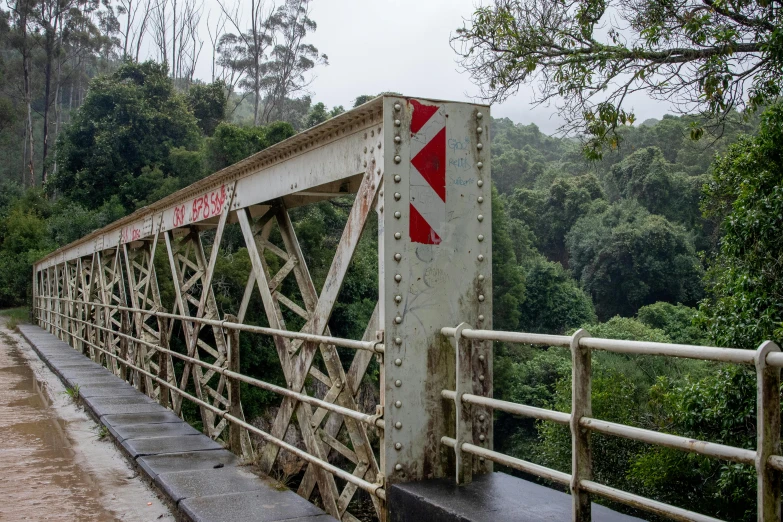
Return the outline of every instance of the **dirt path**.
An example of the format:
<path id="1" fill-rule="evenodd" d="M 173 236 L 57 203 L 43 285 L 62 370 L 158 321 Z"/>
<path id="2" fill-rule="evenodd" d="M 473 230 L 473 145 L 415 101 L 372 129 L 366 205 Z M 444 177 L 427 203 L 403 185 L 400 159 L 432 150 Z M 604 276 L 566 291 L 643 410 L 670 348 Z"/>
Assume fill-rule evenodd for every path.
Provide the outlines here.
<path id="1" fill-rule="evenodd" d="M 0 520 L 137 521 L 175 520 L 155 492 L 142 481 L 107 437 L 102 438 L 99 428 L 82 409 L 76 406 L 57 377 L 49 371 L 23 339 L 0 323 L 0 448 Z"/>

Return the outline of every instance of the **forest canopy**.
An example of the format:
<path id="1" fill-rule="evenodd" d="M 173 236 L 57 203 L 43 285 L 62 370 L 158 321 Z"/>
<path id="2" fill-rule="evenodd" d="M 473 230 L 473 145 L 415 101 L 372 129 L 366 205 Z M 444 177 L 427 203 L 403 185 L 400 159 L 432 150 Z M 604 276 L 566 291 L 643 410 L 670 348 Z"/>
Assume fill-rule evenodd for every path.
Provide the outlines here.
<path id="1" fill-rule="evenodd" d="M 542 100 L 563 95 L 577 137 L 547 136 L 534 125 L 499 118 L 491 120 L 493 323 L 496 329 L 568 335 L 580 327 L 597 337 L 689 344 L 711 344 L 753 349 L 765 339 L 783 342 L 783 154 L 783 109 L 777 104 L 779 9 L 772 4 L 711 2 L 501 0 L 479 9 L 454 43 L 464 45 L 462 61 L 492 101 L 511 96 L 521 83 L 543 78 Z M 0 163 L 0 307 L 30 305 L 31 264 L 43 255 L 219 170 L 343 112 L 343 106 L 328 107 L 307 90 L 313 69 L 329 65 L 325 55 L 308 42 L 316 26 L 306 0 L 268 4 L 252 1 L 249 17 L 225 1 L 209 35 L 214 48 L 210 81 L 195 79 L 200 5 L 192 0 L 174 17 L 167 1 L 123 0 L 96 2 L 13 0 L 0 13 L 0 153 L 7 161 Z M 754 448 L 755 378 L 751 371 L 699 362 L 595 352 L 593 356 L 593 406 L 596 417 L 653 430 L 747 448 Z M 596 440 L 596 480 L 723 519 L 754 520 L 754 469 L 622 440 Z M 497 344 L 494 354 L 495 397 L 539 407 L 570 411 L 571 356 L 560 349 Z M 377 237 L 370 222 L 349 269 L 328 326 L 334 335 L 360 339 L 377 302 Z M 349 196 L 292 209 L 291 217 L 315 286 L 321 288 L 352 202 Z M 496 449 L 569 472 L 571 435 L 562 428 L 496 413 Z M 221 312 L 236 313 L 241 303 L 251 261 L 239 231 L 230 223 L 216 257 L 215 297 Z M 639 87 L 656 96 L 675 96 L 697 114 L 669 115 L 641 122 L 623 108 L 624 95 Z M 242 373 L 285 385 L 271 342 L 244 337 L 241 346 Z M 274 402 L 270 393 L 249 387 L 242 390 L 244 412 L 250 420 L 263 417 Z M 626 17 L 631 32 L 600 32 L 600 22 L 610 11 Z M 144 34 L 154 42 L 155 60 L 140 60 L 140 41 Z M 261 306 L 250 306 L 245 321 L 266 325 Z M 173 283 L 160 280 L 163 303 L 173 303 Z M 368 372 L 366 388 L 377 389 L 378 368 Z M 375 97 L 369 93 L 353 93 L 355 107 Z M 680 70 L 676 83 L 659 80 Z M 165 255 L 155 261 L 168 270 Z"/>

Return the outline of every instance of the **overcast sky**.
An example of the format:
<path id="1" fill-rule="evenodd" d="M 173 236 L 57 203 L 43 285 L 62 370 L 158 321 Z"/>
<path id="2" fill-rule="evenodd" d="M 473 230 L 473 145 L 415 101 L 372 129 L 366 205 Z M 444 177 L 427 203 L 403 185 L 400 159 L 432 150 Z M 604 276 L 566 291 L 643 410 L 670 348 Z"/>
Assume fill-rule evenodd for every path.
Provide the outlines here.
<path id="1" fill-rule="evenodd" d="M 317 67 L 310 89 L 315 101 L 323 101 L 329 108 L 341 104 L 348 110 L 357 95 L 393 91 L 404 95 L 461 101 L 468 101 L 480 91 L 460 69 L 449 41 L 455 31 L 474 10 L 480 0 L 313 0 L 312 17 L 319 26 L 308 40 L 329 57 L 329 65 Z M 535 107 L 531 105 L 532 89 L 524 86 L 518 94 L 502 104 L 493 106 L 493 117 L 508 117 L 519 123 L 534 123 L 548 134 L 554 133 L 561 123 L 554 107 Z M 666 105 L 637 96 L 627 108 L 635 109 L 638 123 L 652 117 L 660 118 L 667 109 Z M 211 51 L 206 49 L 207 41 L 198 68 L 197 76 L 209 81 Z M 201 25 L 218 14 L 216 0 L 207 0 Z M 205 40 L 207 27 L 202 27 Z"/>

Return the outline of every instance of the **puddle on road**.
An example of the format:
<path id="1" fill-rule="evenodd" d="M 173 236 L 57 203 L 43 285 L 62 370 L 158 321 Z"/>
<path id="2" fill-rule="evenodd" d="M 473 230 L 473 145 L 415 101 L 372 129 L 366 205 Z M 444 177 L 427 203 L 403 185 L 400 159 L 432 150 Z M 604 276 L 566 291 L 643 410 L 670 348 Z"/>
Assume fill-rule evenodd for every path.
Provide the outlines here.
<path id="1" fill-rule="evenodd" d="M 74 460 L 74 452 L 66 434 L 63 421 L 57 418 L 49 407 L 49 395 L 37 379 L 15 343 L 4 342 L 0 352 L 0 453 L 0 520 L 65 520 L 98 521 L 112 520 L 117 517 L 102 506 L 100 490 Z"/>
<path id="2" fill-rule="evenodd" d="M 0 521 L 41 520 L 151 522 L 175 522 L 173 516 L 157 492 L 144 483 L 109 439 L 99 439 L 97 425 L 66 394 L 61 382 L 34 353 L 21 336 L 5 329 L 4 321 L 0 316 Z"/>

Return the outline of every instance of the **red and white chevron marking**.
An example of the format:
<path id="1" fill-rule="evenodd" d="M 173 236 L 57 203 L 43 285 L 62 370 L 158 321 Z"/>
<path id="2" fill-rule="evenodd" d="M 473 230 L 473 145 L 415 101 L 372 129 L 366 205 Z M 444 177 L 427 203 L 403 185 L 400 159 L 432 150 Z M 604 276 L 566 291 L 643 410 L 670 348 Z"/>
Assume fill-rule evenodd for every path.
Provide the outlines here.
<path id="1" fill-rule="evenodd" d="M 440 244 L 446 219 L 446 121 L 445 110 L 442 105 L 426 105 L 411 99 L 409 103 L 412 109 L 411 126 L 410 210 L 410 238 L 412 242 L 426 244 Z"/>

